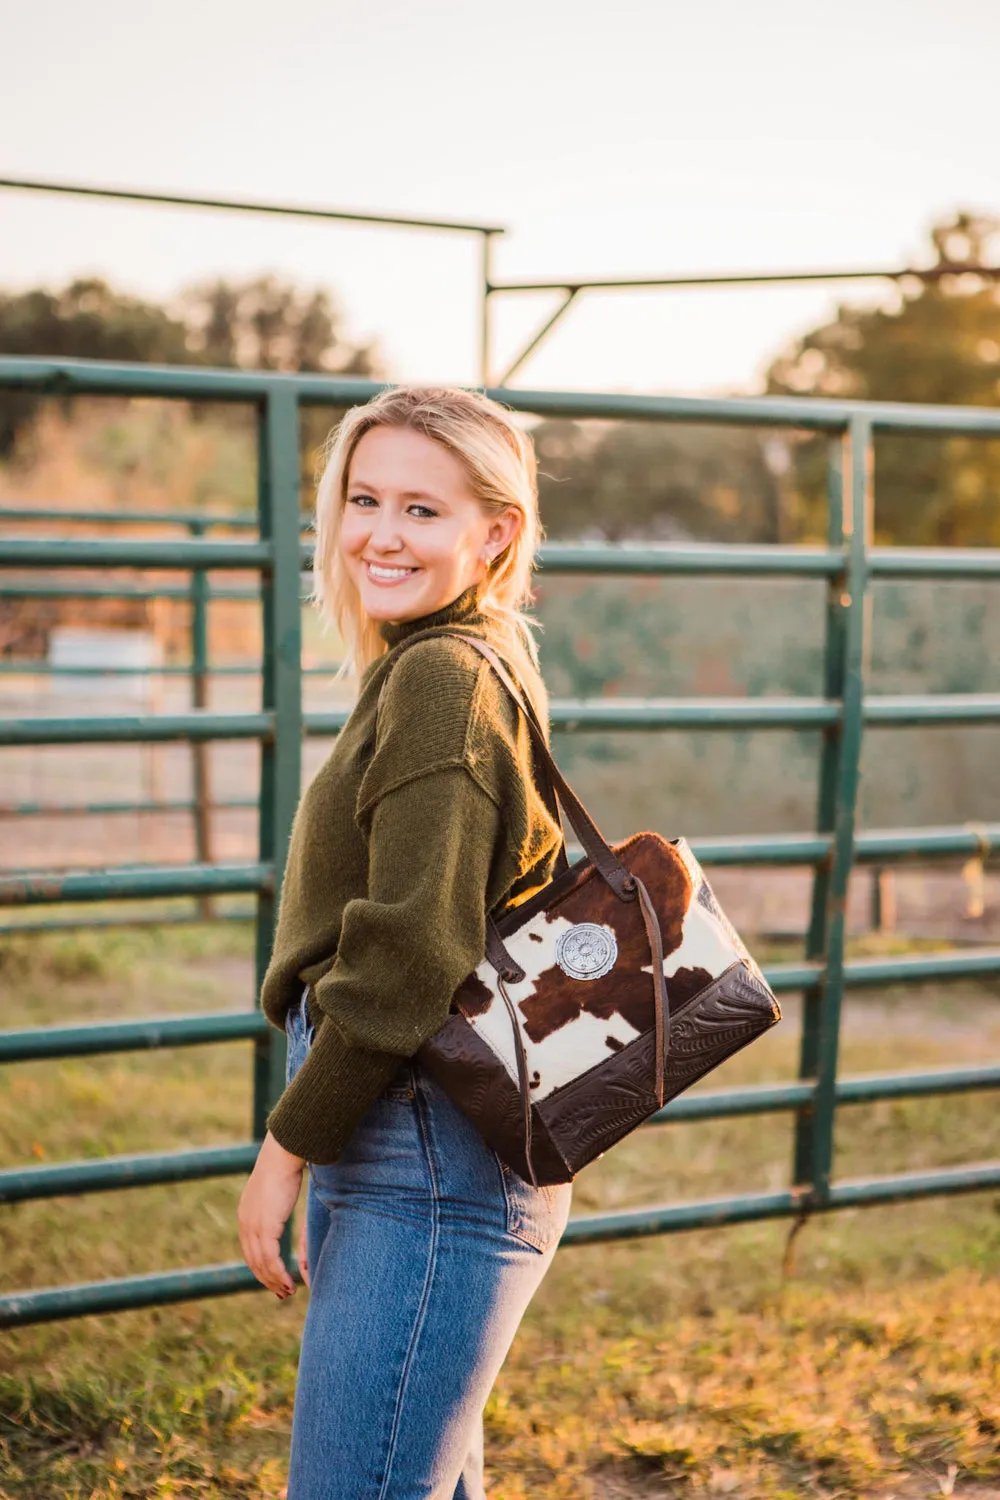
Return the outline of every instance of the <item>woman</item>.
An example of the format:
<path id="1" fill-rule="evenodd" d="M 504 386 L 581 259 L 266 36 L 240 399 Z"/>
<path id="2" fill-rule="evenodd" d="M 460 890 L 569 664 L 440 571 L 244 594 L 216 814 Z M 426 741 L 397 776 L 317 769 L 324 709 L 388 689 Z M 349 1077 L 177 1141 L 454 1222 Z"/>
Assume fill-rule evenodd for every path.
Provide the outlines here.
<path id="1" fill-rule="evenodd" d="M 483 1500 L 482 1411 L 521 1318 L 552 1259 L 569 1213 L 571 1185 L 535 1189 L 505 1165 L 419 1063 L 415 1053 L 445 1022 L 453 993 L 484 955 L 486 919 L 525 899 L 551 878 L 563 832 L 536 784 L 528 726 L 492 668 L 456 631 L 484 638 L 506 659 L 546 725 L 548 701 L 525 614 L 540 527 L 534 450 L 506 409 L 481 395 L 456 389 L 401 387 L 350 411 L 336 429 L 318 491 L 313 601 L 339 632 L 360 682 L 356 706 L 300 803 L 293 826 L 273 948 L 260 999 L 268 1020 L 288 1033 L 286 1083 L 238 1207 L 241 1248 L 256 1277 L 282 1299 L 296 1290 L 278 1244 L 309 1166 L 307 1200 L 296 1253 L 310 1294 L 303 1334 L 292 1429 L 288 1500 Z"/>

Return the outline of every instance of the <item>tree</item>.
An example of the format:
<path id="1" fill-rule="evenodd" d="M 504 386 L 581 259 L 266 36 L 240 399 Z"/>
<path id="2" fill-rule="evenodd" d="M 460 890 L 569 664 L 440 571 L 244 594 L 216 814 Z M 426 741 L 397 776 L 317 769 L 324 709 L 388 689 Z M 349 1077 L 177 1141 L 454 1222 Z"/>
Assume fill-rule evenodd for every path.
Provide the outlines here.
<path id="1" fill-rule="evenodd" d="M 742 428 L 710 428 L 629 422 L 578 424 L 564 419 L 539 423 L 533 434 L 538 457 L 541 513 L 549 537 L 592 537 L 616 542 L 636 540 L 772 541 L 778 539 L 778 482 L 769 465 L 765 445 L 756 433 Z"/>
<path id="2" fill-rule="evenodd" d="M 0 292 L 0 354 L 46 356 L 165 363 L 189 363 L 186 325 L 155 304 L 117 293 L 99 278 L 76 279 L 59 292 L 36 289 L 18 294 Z M 24 392 L 0 391 L 0 456 L 8 454 L 36 408 L 37 398 Z"/>
<path id="3" fill-rule="evenodd" d="M 303 290 L 269 275 L 238 284 L 219 280 L 187 289 L 167 308 L 122 294 L 98 278 L 78 279 L 55 293 L 40 288 L 20 294 L 0 293 L 0 354 L 85 358 L 147 363 L 202 365 L 358 375 L 377 374 L 381 362 L 374 342 L 352 343 L 343 332 L 341 315 L 329 293 L 321 289 Z M 39 399 L 28 393 L 0 392 L 0 458 L 10 452 L 30 421 Z"/>
<path id="4" fill-rule="evenodd" d="M 356 344 L 349 341 L 343 331 L 341 313 L 328 292 L 320 288 L 307 291 L 269 275 L 237 284 L 221 280 L 199 284 L 183 292 L 175 305 L 188 331 L 188 347 L 201 363 L 221 367 L 359 375 L 369 375 L 380 362 L 374 342 Z"/>
<path id="5" fill-rule="evenodd" d="M 835 319 L 805 335 L 774 359 L 767 376 L 768 393 L 995 407 L 1000 397 L 1000 283 L 966 268 L 998 264 L 1000 220 L 962 211 L 930 231 L 936 279 L 900 284 L 895 304 L 874 309 L 839 306 Z M 907 433 L 880 437 L 876 445 L 876 537 L 881 542 L 917 545 L 1000 545 L 1000 443 L 974 438 L 936 438 Z M 824 535 L 825 442 L 811 437 L 795 444 L 794 463 L 802 536 L 818 539 Z"/>

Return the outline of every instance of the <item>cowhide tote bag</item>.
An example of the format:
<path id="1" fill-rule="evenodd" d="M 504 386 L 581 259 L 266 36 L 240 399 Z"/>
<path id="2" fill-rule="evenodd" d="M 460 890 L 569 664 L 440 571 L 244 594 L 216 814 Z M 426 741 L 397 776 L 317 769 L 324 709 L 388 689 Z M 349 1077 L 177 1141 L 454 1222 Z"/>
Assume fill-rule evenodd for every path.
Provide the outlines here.
<path id="1" fill-rule="evenodd" d="M 586 855 L 570 866 L 563 841 L 552 881 L 494 921 L 487 913 L 485 957 L 456 991 L 444 1026 L 418 1050 L 417 1057 L 506 1165 L 537 1186 L 565 1183 L 676 1096 L 781 1019 L 779 1002 L 720 906 L 686 841 L 643 830 L 611 847 L 560 773 L 533 709 L 491 645 L 451 630 L 486 657 L 524 714 L 548 778 L 545 793 L 559 822 L 559 802 Z"/>

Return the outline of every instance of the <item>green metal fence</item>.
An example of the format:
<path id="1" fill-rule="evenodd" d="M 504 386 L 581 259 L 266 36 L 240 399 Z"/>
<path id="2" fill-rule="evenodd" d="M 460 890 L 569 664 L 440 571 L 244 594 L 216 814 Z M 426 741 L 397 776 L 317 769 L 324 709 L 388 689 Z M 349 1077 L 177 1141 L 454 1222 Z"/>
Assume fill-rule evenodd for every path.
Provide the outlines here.
<path id="1" fill-rule="evenodd" d="M 850 1078 L 837 1075 L 841 1004 L 847 987 L 1000 975 L 1000 949 L 847 962 L 844 900 L 853 863 L 977 854 L 1000 845 L 1000 827 L 859 831 L 855 828 L 861 742 L 866 727 L 1000 723 L 1000 694 L 877 696 L 866 693 L 872 578 L 1000 579 L 1000 550 L 886 549 L 873 546 L 873 445 L 881 432 L 1000 435 L 1000 411 L 785 399 L 693 399 L 494 390 L 490 394 L 521 412 L 550 416 L 753 425 L 823 432 L 829 439 L 828 529 L 826 546 L 543 547 L 540 563 L 547 572 L 814 578 L 827 584 L 825 679 L 823 697 L 552 702 L 552 725 L 559 730 L 813 728 L 822 731 L 816 829 L 796 835 L 695 840 L 695 853 L 707 864 L 808 866 L 815 874 L 804 961 L 771 967 L 767 975 L 777 993 L 802 992 L 805 998 L 798 1082 L 698 1093 L 673 1101 L 649 1124 L 791 1110 L 796 1122 L 792 1181 L 786 1190 L 571 1219 L 562 1243 L 570 1245 L 1000 1186 L 1000 1162 L 849 1181 L 831 1180 L 837 1107 L 888 1099 L 996 1088 L 1000 1065 Z M 0 387 L 54 395 L 123 395 L 249 403 L 257 412 L 259 440 L 258 537 L 245 541 L 197 536 L 172 541 L 0 539 L 0 566 L 20 569 L 130 565 L 156 569 L 258 569 L 264 628 L 261 711 L 226 715 L 201 708 L 175 715 L 8 719 L 0 723 L 0 746 L 253 739 L 261 745 L 258 860 L 250 863 L 26 873 L 0 877 L 0 904 L 16 907 L 244 892 L 256 897 L 256 994 L 267 965 L 289 831 L 299 795 L 301 736 L 337 734 L 347 713 L 302 713 L 300 574 L 311 555 L 301 536 L 299 501 L 299 410 L 309 404 L 340 407 L 367 399 L 382 387 L 369 381 L 0 357 Z M 248 1140 L 225 1146 L 19 1168 L 0 1173 L 0 1201 L 16 1201 L 249 1172 L 268 1110 L 284 1086 L 284 1040 L 256 1010 L 0 1032 L 0 1063 L 241 1040 L 253 1043 L 254 1100 Z M 0 1324 L 18 1324 L 253 1289 L 259 1284 L 240 1262 L 96 1283 L 29 1291 L 0 1298 Z"/>

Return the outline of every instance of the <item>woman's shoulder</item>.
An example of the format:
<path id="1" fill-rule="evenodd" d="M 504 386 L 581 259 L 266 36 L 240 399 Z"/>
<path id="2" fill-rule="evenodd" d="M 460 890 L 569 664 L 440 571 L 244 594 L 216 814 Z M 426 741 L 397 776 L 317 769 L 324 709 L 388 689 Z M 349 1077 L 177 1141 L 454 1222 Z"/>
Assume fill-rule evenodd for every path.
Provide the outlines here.
<path id="1" fill-rule="evenodd" d="M 380 742 L 389 734 L 397 731 L 410 732 L 417 724 L 440 732 L 448 727 L 455 731 L 463 730 L 477 709 L 487 664 L 484 657 L 465 642 L 442 633 L 417 640 L 400 652 L 397 660 L 390 665 L 379 696 L 378 717 L 378 737 Z"/>
<path id="2" fill-rule="evenodd" d="M 359 806 L 366 806 L 389 787 L 429 771 L 464 765 L 479 780 L 485 780 L 492 792 L 495 783 L 505 780 L 502 768 L 517 758 L 519 709 L 487 659 L 470 644 L 443 633 L 414 640 L 391 665 L 380 692 L 373 751 L 362 782 Z"/>

